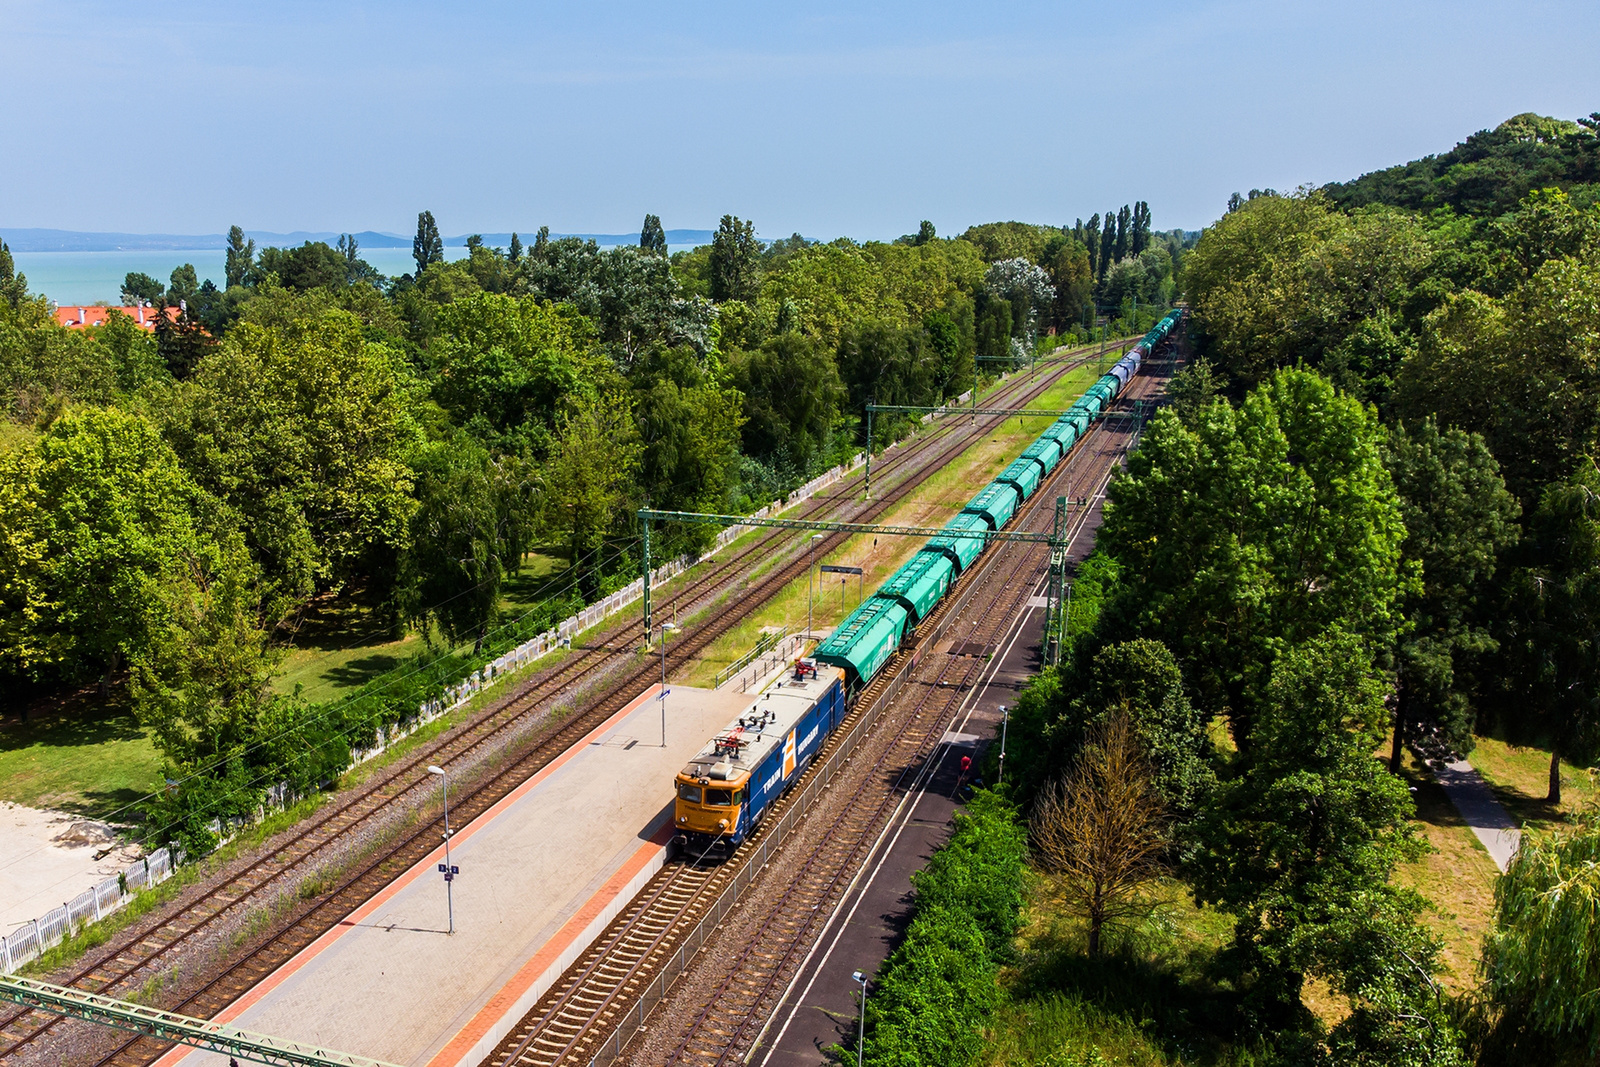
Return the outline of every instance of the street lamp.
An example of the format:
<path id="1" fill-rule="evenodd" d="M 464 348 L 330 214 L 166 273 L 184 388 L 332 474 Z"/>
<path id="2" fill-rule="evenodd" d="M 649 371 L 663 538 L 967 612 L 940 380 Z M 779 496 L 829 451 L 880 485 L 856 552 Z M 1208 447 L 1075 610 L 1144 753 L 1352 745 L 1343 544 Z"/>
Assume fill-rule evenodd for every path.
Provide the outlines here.
<path id="1" fill-rule="evenodd" d="M 666 748 L 665 727 L 665 699 L 668 692 L 666 684 L 666 640 L 668 631 L 675 631 L 679 628 L 675 624 L 668 622 L 663 622 L 660 627 L 661 633 L 660 643 L 661 657 L 661 676 L 660 691 L 658 695 L 661 711 L 661 747 Z"/>
<path id="2" fill-rule="evenodd" d="M 806 633 L 808 641 L 811 637 L 813 616 L 812 603 L 812 565 L 814 556 L 815 542 L 823 537 L 821 533 L 811 535 L 808 545 L 808 620 Z"/>
<path id="3" fill-rule="evenodd" d="M 858 970 L 853 972 L 852 978 L 861 986 L 860 1021 L 858 1039 L 858 1067 L 862 1066 L 864 1055 L 864 1026 L 868 981 L 866 976 L 862 971 Z"/>
<path id="4" fill-rule="evenodd" d="M 996 786 L 1000 785 L 1003 781 L 1003 773 L 1006 750 L 1006 741 L 1008 729 L 1009 713 L 1007 707 L 1003 705 L 999 707 L 1003 716 L 1002 743 L 999 755 Z"/>
<path id="5" fill-rule="evenodd" d="M 449 921 L 449 934 L 454 934 L 452 885 L 454 876 L 459 870 L 450 863 L 450 848 L 449 844 L 450 834 L 448 804 L 448 778 L 445 771 L 438 766 L 430 765 L 427 769 L 427 774 L 440 776 L 444 805 L 444 830 L 443 834 L 445 854 L 444 862 L 439 865 L 439 870 L 444 876 L 447 892 L 447 909 Z"/>

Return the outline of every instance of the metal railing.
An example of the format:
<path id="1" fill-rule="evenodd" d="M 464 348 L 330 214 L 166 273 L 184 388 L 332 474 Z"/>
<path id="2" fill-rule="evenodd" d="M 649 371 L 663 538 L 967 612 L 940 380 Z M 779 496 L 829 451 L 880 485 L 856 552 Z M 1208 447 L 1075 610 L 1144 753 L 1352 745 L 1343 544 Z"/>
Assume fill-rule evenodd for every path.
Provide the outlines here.
<path id="1" fill-rule="evenodd" d="M 783 627 L 774 631 L 762 632 L 755 646 L 716 674 L 713 687 L 720 689 L 724 683 L 760 657 L 783 642 L 787 635 L 787 628 Z"/>

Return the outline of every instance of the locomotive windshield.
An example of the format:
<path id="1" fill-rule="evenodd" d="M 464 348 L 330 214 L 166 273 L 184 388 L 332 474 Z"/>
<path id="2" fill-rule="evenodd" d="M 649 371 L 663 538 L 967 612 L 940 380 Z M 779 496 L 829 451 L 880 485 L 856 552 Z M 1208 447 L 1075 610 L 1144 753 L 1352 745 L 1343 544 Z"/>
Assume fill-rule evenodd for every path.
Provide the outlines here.
<path id="1" fill-rule="evenodd" d="M 679 783 L 678 794 L 681 799 L 688 802 L 698 804 L 701 800 L 701 790 L 699 786 Z"/>
<path id="2" fill-rule="evenodd" d="M 706 803 L 710 805 L 723 806 L 730 806 L 734 801 L 733 791 L 725 789 L 706 789 Z"/>

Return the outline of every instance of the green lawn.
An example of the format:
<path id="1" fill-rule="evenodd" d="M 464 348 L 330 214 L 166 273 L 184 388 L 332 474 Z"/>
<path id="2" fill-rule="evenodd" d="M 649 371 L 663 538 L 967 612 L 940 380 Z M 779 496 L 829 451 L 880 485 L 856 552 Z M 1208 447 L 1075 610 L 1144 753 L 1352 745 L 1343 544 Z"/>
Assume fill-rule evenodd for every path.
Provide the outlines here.
<path id="1" fill-rule="evenodd" d="M 161 785 L 160 762 L 151 740 L 135 720 L 124 698 L 107 705 L 91 695 L 29 723 L 9 722 L 0 732 L 0 800 L 40 808 L 61 810 L 98 818 L 111 816 Z"/>
<path id="2" fill-rule="evenodd" d="M 1253 1062 L 1246 1052 L 1219 1037 L 1234 1027 L 1235 1006 L 1229 993 L 1210 978 L 1207 970 L 1218 948 L 1230 938 L 1233 920 L 1218 911 L 1197 906 L 1182 882 L 1165 879 L 1144 896 L 1151 909 L 1146 919 L 1109 935 L 1104 957 L 1092 961 L 1085 952 L 1085 926 L 1074 914 L 1057 878 L 1041 874 L 1033 888 L 1012 964 L 1001 971 L 1008 1002 L 996 1018 L 980 1063 L 986 1067 L 1027 1067 L 1043 1063 L 1081 1064 L 1094 1049 L 1110 1064 L 1150 1067 L 1181 1064 L 1226 1065 Z"/>
<path id="3" fill-rule="evenodd" d="M 1563 803 L 1554 806 L 1547 803 L 1550 751 L 1542 747 L 1514 745 L 1492 737 L 1478 737 L 1469 761 L 1487 781 L 1499 800 L 1518 822 L 1539 829 L 1551 829 L 1568 824 L 1583 812 L 1592 810 L 1600 798 L 1593 772 L 1564 762 L 1560 765 Z"/>
<path id="4" fill-rule="evenodd" d="M 357 689 L 394 668 L 425 647 L 423 635 L 413 632 L 396 641 L 376 619 L 371 606 L 356 598 L 318 605 L 303 623 L 274 680 L 274 690 L 287 695 L 299 684 L 303 698 L 315 703 L 331 700 Z M 502 600 L 504 619 L 513 618 L 565 584 L 566 558 L 547 552 L 528 553 L 521 571 L 505 584 Z"/>

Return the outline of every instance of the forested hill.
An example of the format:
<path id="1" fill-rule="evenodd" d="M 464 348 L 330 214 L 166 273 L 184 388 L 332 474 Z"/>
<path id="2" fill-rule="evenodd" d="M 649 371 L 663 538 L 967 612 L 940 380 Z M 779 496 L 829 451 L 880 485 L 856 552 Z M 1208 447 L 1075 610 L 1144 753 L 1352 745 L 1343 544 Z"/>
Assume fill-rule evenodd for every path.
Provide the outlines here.
<path id="1" fill-rule="evenodd" d="M 1465 215 L 1498 216 L 1512 210 L 1533 189 L 1558 187 L 1566 191 L 1578 207 L 1600 200 L 1600 111 L 1574 122 L 1525 113 L 1506 120 L 1494 129 L 1477 132 L 1447 152 L 1369 173 L 1351 181 L 1326 185 L 1322 190 L 1336 205 L 1347 209 L 1376 204 L 1387 204 L 1421 212 L 1446 207 Z"/>

